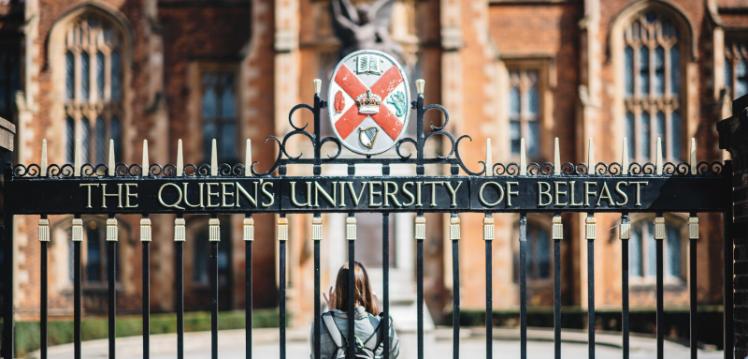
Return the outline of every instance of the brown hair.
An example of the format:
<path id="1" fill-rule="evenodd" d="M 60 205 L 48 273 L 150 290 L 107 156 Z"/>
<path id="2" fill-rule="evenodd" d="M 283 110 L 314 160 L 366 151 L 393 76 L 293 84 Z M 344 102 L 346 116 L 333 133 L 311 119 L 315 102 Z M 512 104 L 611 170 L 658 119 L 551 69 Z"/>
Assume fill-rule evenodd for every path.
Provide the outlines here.
<path id="1" fill-rule="evenodd" d="M 369 278 L 365 268 L 360 262 L 354 262 L 354 289 L 354 302 L 358 305 L 364 307 L 367 312 L 375 315 L 379 315 L 379 309 L 371 289 Z M 348 307 L 348 283 L 349 267 L 346 263 L 340 269 L 337 275 L 333 301 L 331 305 L 332 308 L 345 311 Z"/>

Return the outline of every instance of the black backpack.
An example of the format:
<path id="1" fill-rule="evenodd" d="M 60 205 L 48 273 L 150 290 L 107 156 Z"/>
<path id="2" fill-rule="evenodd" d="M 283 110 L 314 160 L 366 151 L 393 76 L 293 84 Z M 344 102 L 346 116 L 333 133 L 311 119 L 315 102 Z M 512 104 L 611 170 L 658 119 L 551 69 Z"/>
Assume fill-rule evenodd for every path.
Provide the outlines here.
<path id="1" fill-rule="evenodd" d="M 375 359 L 377 350 L 381 343 L 381 337 L 379 334 L 381 320 L 377 317 L 369 315 L 369 319 L 374 329 L 373 333 L 367 338 L 362 339 L 354 334 L 355 346 L 354 359 Z M 331 313 L 326 313 L 321 316 L 325 326 L 333 342 L 336 346 L 336 350 L 333 359 L 345 359 L 347 345 L 345 336 L 341 332 L 336 323 Z"/>

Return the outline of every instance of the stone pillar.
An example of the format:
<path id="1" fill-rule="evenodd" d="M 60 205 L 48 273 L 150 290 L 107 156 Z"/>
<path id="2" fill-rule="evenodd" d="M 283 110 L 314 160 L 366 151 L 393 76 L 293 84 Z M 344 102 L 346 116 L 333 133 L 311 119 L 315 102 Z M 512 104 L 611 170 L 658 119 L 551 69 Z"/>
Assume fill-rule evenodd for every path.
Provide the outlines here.
<path id="1" fill-rule="evenodd" d="M 0 269 L 2 273 L 0 289 L 0 306 L 3 320 L 2 335 L 2 344 L 0 344 L 0 358 L 12 358 L 14 342 L 13 297 L 14 278 L 13 273 L 13 243 L 12 239 L 8 234 L 12 233 L 12 227 L 9 231 L 6 227 L 7 222 L 4 221 L 0 223 L 0 243 L 3 254 Z M 14 124 L 0 117 L 0 166 L 5 174 L 5 165 L 11 161 L 14 150 L 14 140 L 16 129 Z M 0 215 L 5 219 L 4 183 L 0 188 Z"/>
<path id="2" fill-rule="evenodd" d="M 732 281 L 733 317 L 733 323 L 732 328 L 727 328 L 728 339 L 732 339 L 735 349 L 735 358 L 748 358 L 748 95 L 733 101 L 732 110 L 733 116 L 718 123 L 719 139 L 720 148 L 728 150 L 732 158 L 732 204 L 734 222 L 727 227 L 730 231 L 726 233 L 726 240 L 732 241 L 733 257 L 732 263 L 725 263 L 732 266 L 732 278 L 725 278 Z M 728 336 L 733 332 L 732 338 Z M 726 340 L 728 346 L 730 341 Z"/>

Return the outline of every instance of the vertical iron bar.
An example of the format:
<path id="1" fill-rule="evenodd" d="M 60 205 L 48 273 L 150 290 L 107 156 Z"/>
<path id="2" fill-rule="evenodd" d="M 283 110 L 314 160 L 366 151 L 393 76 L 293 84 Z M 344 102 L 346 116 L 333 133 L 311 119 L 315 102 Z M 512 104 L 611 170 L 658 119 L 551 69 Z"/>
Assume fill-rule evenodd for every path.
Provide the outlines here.
<path id="1" fill-rule="evenodd" d="M 346 341 L 347 345 L 347 358 L 354 358 L 355 350 L 355 340 L 353 339 L 355 336 L 355 317 L 354 308 L 356 303 L 355 294 L 355 239 L 348 238 L 348 259 L 349 269 L 348 273 L 347 312 L 347 339 Z M 347 227 L 351 225 L 347 223 Z M 351 230 L 349 227 L 347 231 Z M 356 218 L 351 216 L 350 218 Z M 355 226 L 355 220 L 353 225 Z"/>
<path id="2" fill-rule="evenodd" d="M 280 300 L 279 309 L 279 333 L 280 359 L 286 359 L 286 238 L 282 238 L 283 234 L 279 233 L 284 230 L 280 226 L 287 226 L 287 219 L 285 215 L 281 214 L 277 231 L 278 231 L 279 241 L 279 291 Z"/>
<path id="3" fill-rule="evenodd" d="M 12 358 L 14 354 L 14 306 L 13 302 L 14 294 L 14 277 L 13 272 L 14 266 L 13 241 L 13 217 L 11 205 L 7 200 L 7 191 L 3 188 L 3 194 L 5 197 L 3 208 L 4 213 L 2 245 L 4 246 L 4 261 L 3 292 L 4 307 L 3 310 L 3 332 L 1 353 L 3 357 Z M 9 165 L 4 171 L 4 187 L 8 185 L 11 179 L 11 169 Z"/>
<path id="4" fill-rule="evenodd" d="M 697 292 L 697 258 L 696 254 L 697 248 L 697 242 L 699 231 L 698 218 L 695 213 L 691 213 L 689 220 L 689 332 L 690 359 L 696 359 L 698 356 L 698 345 L 697 322 L 698 311 L 697 307 L 698 303 Z"/>
<path id="5" fill-rule="evenodd" d="M 40 359 L 47 359 L 48 332 L 47 328 L 48 318 L 48 303 L 47 299 L 48 287 L 48 241 L 42 239 L 41 244 L 41 257 L 40 280 L 41 284 L 40 297 L 40 313 L 41 317 L 40 330 Z"/>
<path id="6" fill-rule="evenodd" d="M 220 242 L 216 241 L 211 241 L 210 246 L 210 255 L 209 255 L 211 295 L 211 359 L 218 359 L 218 295 L 219 297 L 218 288 L 218 247 Z"/>
<path id="7" fill-rule="evenodd" d="M 724 265 L 723 282 L 723 306 L 724 310 L 723 325 L 724 359 L 730 359 L 734 358 L 734 324 L 733 319 L 734 291 L 733 286 L 734 274 L 733 270 L 734 260 L 733 237 L 733 205 L 728 200 L 723 217 L 723 261 Z M 732 166 L 730 161 L 726 161 L 723 171 L 726 183 L 723 187 L 727 193 L 725 198 L 730 198 L 732 191 L 732 184 L 731 180 L 732 172 Z"/>
<path id="8" fill-rule="evenodd" d="M 142 320 L 143 330 L 142 334 L 143 346 L 143 358 L 148 359 L 150 356 L 150 340 L 149 342 L 150 334 L 150 242 L 146 241 L 142 241 L 142 285 L 143 289 L 142 298 Z"/>
<path id="9" fill-rule="evenodd" d="M 108 272 L 107 278 L 108 282 L 108 349 L 109 353 L 108 358 L 113 359 L 116 357 L 116 344 L 115 340 L 116 334 L 116 277 L 117 255 L 117 241 L 109 241 L 107 246 L 108 250 L 107 254 L 108 258 L 107 262 Z"/>
<path id="10" fill-rule="evenodd" d="M 383 306 L 382 319 L 383 347 L 384 348 L 383 359 L 390 359 L 390 339 L 389 334 L 390 330 L 389 325 L 389 259 L 389 213 L 383 211 L 382 218 L 382 241 L 383 261 L 382 265 L 383 275 L 383 295 L 382 302 Z"/>
<path id="11" fill-rule="evenodd" d="M 424 320 L 423 316 L 424 304 L 424 288 L 423 284 L 424 272 L 424 238 L 421 236 L 417 236 L 416 240 L 417 248 L 417 264 L 416 262 L 417 270 L 417 347 L 418 359 L 424 359 L 424 342 L 423 338 L 424 332 Z M 417 215 L 423 218 L 421 212 Z M 424 228 L 425 224 L 423 224 Z"/>
<path id="12" fill-rule="evenodd" d="M 313 359 L 320 359 L 321 353 L 321 302 L 320 298 L 321 294 L 321 263 L 320 242 L 321 238 L 317 239 L 317 235 L 321 237 L 322 226 L 320 213 L 315 213 L 313 221 L 317 221 L 320 223 L 313 223 L 313 227 L 318 226 L 318 227 L 312 229 L 313 233 L 314 256 L 314 309 L 313 344 Z M 314 233 L 315 231 L 319 231 L 321 233 Z"/>
<path id="13" fill-rule="evenodd" d="M 493 213 L 486 213 L 484 217 L 484 233 L 485 255 L 485 309 L 486 351 L 486 358 L 489 359 L 493 358 L 493 322 L 492 318 L 493 300 L 493 253 L 492 248 L 494 236 L 494 228 Z"/>
<path id="14" fill-rule="evenodd" d="M 594 242 L 596 234 L 596 225 L 594 217 L 594 213 L 587 213 L 585 228 L 585 231 L 587 239 L 587 276 L 588 284 L 587 293 L 588 315 L 588 358 L 593 359 L 595 358 L 595 281 Z"/>
<path id="15" fill-rule="evenodd" d="M 184 245 L 184 241 L 176 241 L 175 244 L 176 268 L 176 308 L 177 342 L 177 359 L 184 359 L 184 271 L 184 258 L 183 253 Z"/>
<path id="16" fill-rule="evenodd" d="M 553 237 L 553 276 L 553 294 L 554 298 L 553 302 L 554 332 L 554 359 L 561 359 L 561 263 L 561 241 L 563 238 L 563 224 L 560 215 L 556 214 L 553 219 L 552 237 Z"/>
<path id="17" fill-rule="evenodd" d="M 250 233 L 246 233 L 244 234 L 250 238 L 245 237 L 244 244 L 245 242 L 245 301 L 245 357 L 248 359 L 252 359 L 253 331 L 253 266 L 252 261 L 253 257 L 252 252 L 252 244 L 254 240 L 254 228 L 252 227 Z M 245 222 L 246 220 L 251 218 L 245 216 Z M 254 226 L 253 221 L 252 226 Z"/>
<path id="18" fill-rule="evenodd" d="M 664 284 L 663 280 L 664 276 L 663 245 L 665 238 L 665 220 L 661 213 L 658 213 L 654 223 L 655 233 L 654 237 L 656 242 L 656 331 L 657 353 L 657 358 L 662 359 L 664 355 Z"/>
<path id="19" fill-rule="evenodd" d="M 73 241 L 73 256 L 74 266 L 73 270 L 74 298 L 74 359 L 81 359 L 81 282 L 81 241 Z"/>
<path id="20" fill-rule="evenodd" d="M 520 212 L 519 227 L 520 232 L 519 245 L 519 271 L 520 293 L 520 359 L 527 359 L 527 286 L 526 282 L 527 242 L 527 214 L 524 212 Z"/>
<path id="21" fill-rule="evenodd" d="M 450 233 L 452 249 L 452 270 L 453 292 L 453 314 L 452 318 L 453 340 L 453 359 L 459 359 L 460 335 L 460 286 L 459 267 L 460 263 L 459 258 L 459 253 L 460 225 L 459 218 L 456 213 L 452 213 L 450 221 Z"/>
<path id="22" fill-rule="evenodd" d="M 620 231 L 622 260 L 622 342 L 623 346 L 622 351 L 623 355 L 623 359 L 629 359 L 629 314 L 629 257 L 630 225 L 628 213 L 623 213 L 622 215 Z"/>

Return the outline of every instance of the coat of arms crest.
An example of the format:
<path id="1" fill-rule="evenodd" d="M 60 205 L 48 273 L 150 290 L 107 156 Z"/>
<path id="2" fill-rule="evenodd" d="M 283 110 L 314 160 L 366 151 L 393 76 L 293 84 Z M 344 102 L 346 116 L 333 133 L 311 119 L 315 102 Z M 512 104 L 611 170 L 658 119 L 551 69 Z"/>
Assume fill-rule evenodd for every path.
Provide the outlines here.
<path id="1" fill-rule="evenodd" d="M 373 50 L 361 50 L 349 54 L 339 62 L 333 73 L 328 94 L 329 114 L 334 131 L 345 147 L 357 153 L 371 155 L 385 152 L 393 146 L 405 130 L 409 112 L 409 95 L 407 77 L 401 66 L 390 56 L 382 52 Z"/>

